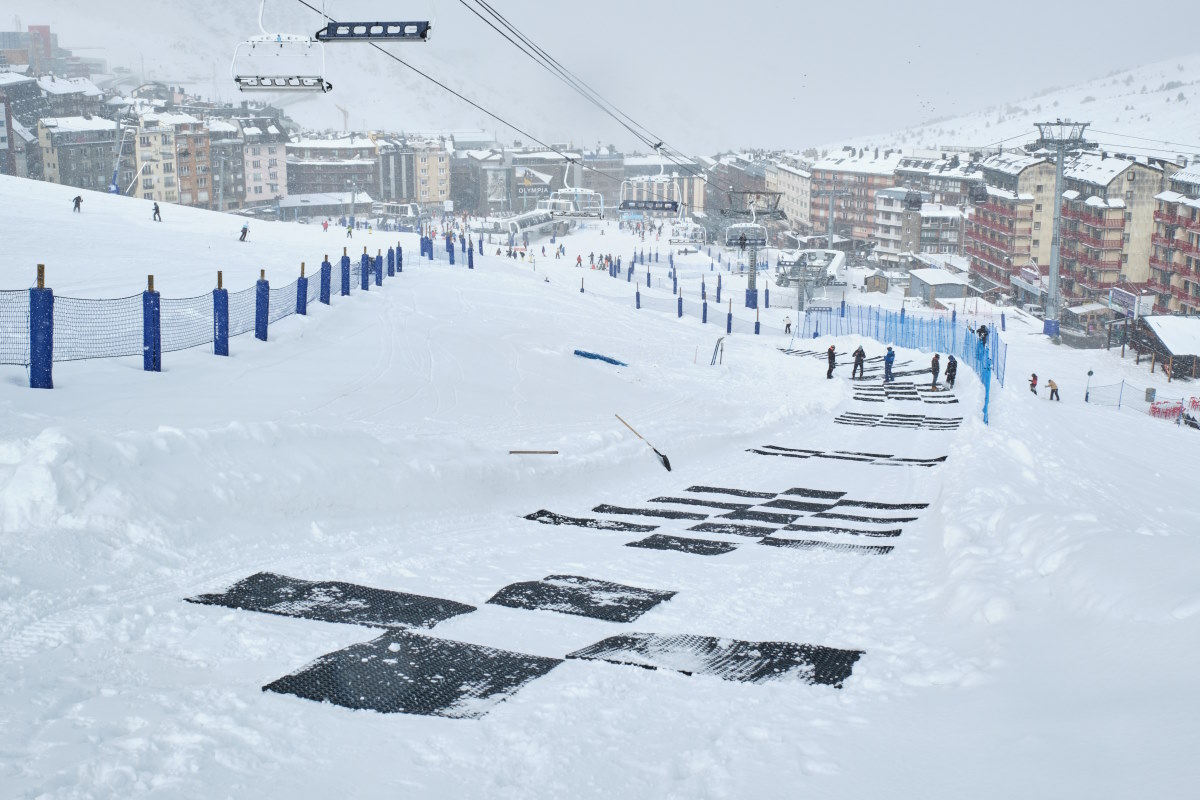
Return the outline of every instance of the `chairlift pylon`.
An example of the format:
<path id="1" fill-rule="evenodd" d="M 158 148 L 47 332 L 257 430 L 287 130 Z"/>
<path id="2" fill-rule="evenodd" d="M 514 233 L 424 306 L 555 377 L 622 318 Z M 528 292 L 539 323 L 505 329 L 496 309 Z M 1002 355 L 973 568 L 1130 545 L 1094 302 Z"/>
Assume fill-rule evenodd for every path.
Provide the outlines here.
<path id="1" fill-rule="evenodd" d="M 306 35 L 267 32 L 263 24 L 263 16 L 266 0 L 261 0 L 259 16 L 260 35 L 250 37 L 236 46 L 230 69 L 232 78 L 240 91 L 301 92 L 330 92 L 333 85 L 326 80 L 324 51 L 320 41 Z"/>

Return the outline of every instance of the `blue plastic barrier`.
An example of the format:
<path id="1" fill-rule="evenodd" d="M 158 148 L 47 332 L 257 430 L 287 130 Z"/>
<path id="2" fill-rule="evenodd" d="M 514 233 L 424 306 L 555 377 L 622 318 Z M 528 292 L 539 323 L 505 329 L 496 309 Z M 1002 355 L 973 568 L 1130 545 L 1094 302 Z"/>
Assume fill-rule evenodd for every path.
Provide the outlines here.
<path id="1" fill-rule="evenodd" d="M 628 364 L 620 361 L 613 358 L 592 352 L 575 349 L 574 355 L 589 359 L 597 360 L 617 366 L 628 366 Z"/>

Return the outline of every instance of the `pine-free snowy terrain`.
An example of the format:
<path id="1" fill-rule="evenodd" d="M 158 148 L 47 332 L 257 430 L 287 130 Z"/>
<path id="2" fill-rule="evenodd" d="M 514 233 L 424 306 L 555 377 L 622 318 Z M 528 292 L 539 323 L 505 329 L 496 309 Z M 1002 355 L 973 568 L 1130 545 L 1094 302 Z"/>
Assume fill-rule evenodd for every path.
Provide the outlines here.
<path id="1" fill-rule="evenodd" d="M 144 373 L 137 358 L 55 364 L 55 390 L 30 390 L 22 367 L 0 367 L 0 784 L 6 797 L 862 797 L 1184 797 L 1198 781 L 1195 670 L 1200 630 L 1194 467 L 1200 434 L 1134 413 L 1083 404 L 1083 385 L 1127 378 L 1184 395 L 1113 353 L 1054 349 L 1021 314 L 1007 319 L 1009 387 L 992 389 L 991 426 L 981 424 L 982 386 L 964 367 L 947 403 L 857 400 L 845 365 L 826 381 L 824 360 L 778 349 L 850 352 L 859 338 L 793 340 L 779 332 L 785 308 L 763 312 L 764 333 L 727 336 L 722 365 L 708 364 L 722 326 L 634 305 L 632 284 L 572 265 L 575 255 L 649 247 L 611 224 L 565 237 L 569 261 L 476 258 L 476 269 L 417 261 L 415 236 L 326 232 L 313 225 L 253 223 L 248 243 L 237 242 L 238 218 L 167 205 L 155 224 L 147 202 L 86 192 L 81 215 L 69 212 L 73 189 L 0 177 L 0 218 L 8 220 L 0 289 L 27 288 L 41 262 L 58 296 L 117 297 L 139 293 L 149 272 L 166 298 L 207 293 L 220 269 L 231 291 L 250 286 L 261 268 L 280 286 L 327 254 L 404 244 L 404 274 L 272 326 L 268 343 L 238 336 L 227 359 L 201 348 L 165 355 L 162 374 Z M 519 653 L 467 689 L 515 675 L 511 692 L 437 705 L 444 715 L 357 711 L 288 694 L 287 678 L 348 647 L 344 667 L 449 652 L 426 682 L 457 686 L 441 669 L 472 669 L 464 654 Z M 721 679 L 692 649 L 636 651 L 637 635 L 717 637 L 728 654 L 736 641 L 786 643 L 860 652 L 839 688 L 800 668 L 760 682 Z M 186 600 L 224 593 L 261 572 L 292 578 L 290 600 L 266 613 Z M 837 424 L 847 413 L 962 418 L 951 430 Z M 680 269 L 688 301 L 713 290 L 707 257 L 690 256 Z M 710 554 L 625 545 L 658 536 L 723 543 Z M 655 670 L 578 656 L 611 637 L 625 637 L 620 660 L 664 666 Z M 1032 370 L 1061 384 L 1062 403 L 1031 395 L 1021 379 Z M 442 603 L 406 605 L 329 582 L 432 598 Z M 539 511 L 609 523 L 596 529 L 530 520 Z M 671 459 L 671 472 L 613 416 L 619 414 Z M 642 292 L 644 304 L 671 309 L 670 284 Z M 383 693 L 369 682 L 326 687 L 367 699 Z M 612 355 L 628 368 L 575 357 L 575 348 Z M 796 540 L 892 550 L 796 548 Z M 930 355 L 902 350 L 899 361 L 924 368 Z M 559 450 L 559 456 L 512 456 L 510 449 Z M 740 301 L 742 279 L 725 277 L 725 291 Z M 386 621 L 423 615 L 421 625 L 386 627 Z"/>

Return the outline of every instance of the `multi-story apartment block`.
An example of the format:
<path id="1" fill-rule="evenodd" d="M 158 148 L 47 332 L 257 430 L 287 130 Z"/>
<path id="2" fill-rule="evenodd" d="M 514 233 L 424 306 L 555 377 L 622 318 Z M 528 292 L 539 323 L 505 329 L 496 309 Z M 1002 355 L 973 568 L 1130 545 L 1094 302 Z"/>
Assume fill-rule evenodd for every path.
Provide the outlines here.
<path id="1" fill-rule="evenodd" d="M 915 254 L 930 254 L 953 255 L 961 254 L 963 245 L 965 217 L 963 210 L 957 206 L 940 203 L 923 202 L 919 211 L 907 211 L 904 215 L 900 245 L 903 252 Z"/>
<path id="2" fill-rule="evenodd" d="M 163 128 L 170 128 L 175 150 L 174 174 L 176 181 L 176 200 L 171 202 L 208 209 L 212 203 L 211 165 L 209 132 L 203 121 L 187 114 L 169 113 L 144 114 L 143 120 Z"/>
<path id="3" fill-rule="evenodd" d="M 981 180 L 977 165 L 962 161 L 958 155 L 942 154 L 936 156 L 920 157 L 908 156 L 901 159 L 895 174 L 897 184 L 917 189 L 927 193 L 931 202 L 945 205 L 962 206 L 969 204 L 969 192 L 971 185 Z"/>
<path id="4" fill-rule="evenodd" d="M 5 114 L 9 119 L 9 174 L 40 180 L 43 176 L 41 149 L 37 144 L 37 119 L 50 116 L 49 105 L 35 79 L 11 72 L 0 73 L 0 105 L 5 106 Z"/>
<path id="5" fill-rule="evenodd" d="M 1181 313 L 1191 315 L 1200 314 L 1200 161 L 1170 175 L 1170 190 L 1159 193 L 1156 198 L 1157 208 L 1153 215 L 1155 228 L 1152 240 L 1153 251 L 1149 263 L 1151 277 L 1146 286 L 1159 296 L 1154 310 L 1158 313 Z"/>
<path id="6" fill-rule="evenodd" d="M 1092 299 L 1107 296 L 1109 288 L 1121 282 L 1143 283 L 1150 279 L 1149 262 L 1154 224 L 1155 197 L 1163 188 L 1163 165 L 1110 156 L 1105 153 L 1084 152 L 1069 159 L 1064 166 L 1060 259 L 1060 277 L 1065 297 Z"/>
<path id="7" fill-rule="evenodd" d="M 811 228 L 811 194 L 812 174 L 806 170 L 785 162 L 771 163 L 765 169 L 766 187 L 768 191 L 781 192 L 780 207 L 787 216 L 790 229 L 802 233 L 808 233 Z"/>
<path id="8" fill-rule="evenodd" d="M 291 180 L 289 163 L 290 155 L 287 133 L 279 120 L 273 117 L 240 117 L 236 119 L 241 129 L 243 144 L 245 201 L 247 207 L 271 203 L 286 196 L 291 190 Z M 339 185 L 330 191 L 340 191 L 343 187 Z M 375 174 L 371 169 L 368 180 Z"/>
<path id="9" fill-rule="evenodd" d="M 119 191 L 123 192 L 133 179 L 134 159 L 134 140 L 129 136 L 124 137 L 116 122 L 98 117 L 64 117 L 38 120 L 38 139 L 42 152 L 44 179 L 59 184 L 102 191 L 109 188 L 116 168 Z M 116 157 L 118 145 L 124 150 L 121 158 Z"/>
<path id="10" fill-rule="evenodd" d="M 874 235 L 877 244 L 873 253 L 884 265 L 897 266 L 901 259 L 901 253 L 905 251 L 901 245 L 906 198 L 910 190 L 900 187 L 878 189 L 875 194 L 876 205 Z"/>
<path id="11" fill-rule="evenodd" d="M 1031 262 L 1041 265 L 1048 264 L 1052 229 L 1055 171 L 1054 162 L 1044 156 L 1001 152 L 979 162 L 980 172 L 988 187 L 988 202 L 975 204 L 974 212 L 966 222 L 964 254 L 970 258 L 972 278 L 980 290 L 1005 289 L 1010 285 L 1012 275 Z"/>
<path id="12" fill-rule="evenodd" d="M 730 154 L 718 158 L 708 171 L 708 181 L 698 183 L 704 190 L 696 200 L 713 215 L 730 208 L 731 201 L 729 191 L 747 193 L 768 191 L 766 172 L 768 165 L 775 162 L 757 159 L 749 154 Z M 657 155 L 644 159 L 646 174 L 651 166 L 659 163 Z M 691 174 L 700 173 L 702 166 L 692 162 L 687 171 Z M 631 174 L 630 159 L 626 158 L 626 177 Z M 666 169 L 669 173 L 673 168 L 668 164 Z"/>
<path id="13" fill-rule="evenodd" d="M 903 156 L 898 152 L 845 148 L 816 161 L 811 168 L 814 196 L 810 206 L 813 232 L 820 233 L 826 230 L 829 222 L 829 204 L 826 198 L 819 196 L 821 190 L 832 189 L 848 193 L 834 198 L 834 212 L 835 233 L 864 241 L 874 235 L 876 218 L 876 194 L 879 190 L 895 186 L 895 172 Z"/>
<path id="14" fill-rule="evenodd" d="M 433 204 L 440 206 L 451 198 L 450 154 L 442 141 L 418 141 L 410 144 L 413 157 L 413 169 L 415 184 L 414 200 L 422 205 Z"/>
<path id="15" fill-rule="evenodd" d="M 130 194 L 158 202 L 177 203 L 179 198 L 174 128 L 169 121 L 160 122 L 157 115 L 146 115 L 139 119 L 135 142 L 135 159 L 137 166 L 137 182 Z"/>
<path id="16" fill-rule="evenodd" d="M 363 191 L 375 198 L 380 196 L 380 167 L 379 146 L 370 138 L 355 133 L 327 139 L 303 138 L 286 143 L 286 155 L 288 191 L 301 194 L 354 192 Z M 247 183 L 248 200 L 252 201 L 251 188 L 257 183 L 252 176 L 266 174 L 267 146 L 258 147 L 248 136 L 246 141 Z"/>
<path id="17" fill-rule="evenodd" d="M 212 210 L 223 211 L 242 208 L 245 193 L 244 162 L 244 145 L 239 126 L 223 119 L 209 117 L 204 121 L 208 131 L 212 185 Z"/>
<path id="18" fill-rule="evenodd" d="M 59 78 L 51 75 L 37 78 L 37 83 L 47 100 L 50 115 L 56 117 L 75 117 L 95 115 L 102 112 L 103 92 L 86 78 Z"/>

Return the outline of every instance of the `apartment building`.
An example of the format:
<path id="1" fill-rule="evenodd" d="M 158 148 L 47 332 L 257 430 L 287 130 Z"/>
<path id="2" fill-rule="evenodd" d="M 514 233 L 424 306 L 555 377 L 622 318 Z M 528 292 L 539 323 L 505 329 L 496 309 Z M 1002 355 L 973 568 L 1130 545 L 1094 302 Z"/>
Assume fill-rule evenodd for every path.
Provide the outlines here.
<path id="1" fill-rule="evenodd" d="M 835 233 L 865 241 L 874 235 L 876 218 L 876 192 L 895 186 L 895 172 L 902 159 L 900 152 L 846 148 L 816 161 L 811 167 L 813 196 L 811 204 L 811 220 L 814 231 L 818 233 L 826 231 L 829 220 L 829 200 L 816 194 L 821 190 L 832 189 L 847 192 L 844 196 L 835 197 L 833 210 Z"/>
<path id="2" fill-rule="evenodd" d="M 234 210 L 242 207 L 245 194 L 244 159 L 244 143 L 242 139 L 240 126 L 224 119 L 210 117 L 205 120 L 209 140 L 212 193 L 211 208 L 218 211 Z"/>
<path id="3" fill-rule="evenodd" d="M 247 207 L 273 202 L 289 194 L 291 181 L 289 161 L 290 157 L 288 137 L 282 124 L 275 117 L 237 117 L 243 142 L 245 190 L 244 201 Z"/>
<path id="4" fill-rule="evenodd" d="M 591 151 L 583 151 L 582 156 L 582 167 L 577 186 L 597 192 L 602 196 L 606 209 L 616 210 L 620 201 L 621 185 L 625 175 L 624 154 L 614 148 Z"/>
<path id="5" fill-rule="evenodd" d="M 789 226 L 792 230 L 804 233 L 811 232 L 811 199 L 812 173 L 797 166 L 785 162 L 769 163 L 765 169 L 766 190 L 781 193 L 780 207 L 787 216 Z"/>
<path id="6" fill-rule="evenodd" d="M 415 181 L 415 201 L 423 205 L 440 205 L 451 199 L 450 154 L 442 141 L 427 140 L 410 143 L 413 161 L 413 170 Z"/>
<path id="7" fill-rule="evenodd" d="M 127 137 L 122 143 L 122 132 L 115 121 L 97 117 L 42 118 L 38 123 L 38 140 L 42 153 L 44 179 L 58 184 L 106 192 L 112 182 L 114 169 L 118 172 L 119 189 L 123 192 L 133 178 L 134 158 L 134 141 Z M 117 159 L 117 146 L 122 146 L 126 157 Z"/>
<path id="8" fill-rule="evenodd" d="M 639 200 L 676 200 L 682 204 L 684 215 L 706 215 L 706 209 L 713 207 L 707 202 L 713 198 L 706 196 L 706 185 L 701 165 L 690 159 L 677 158 L 668 161 L 657 156 L 633 156 L 624 156 L 624 178 L 622 190 L 628 196 L 618 199 Z M 717 209 L 726 207 L 726 198 L 722 195 Z M 751 181 L 762 189 L 766 188 L 764 178 L 760 183 Z"/>
<path id="9" fill-rule="evenodd" d="M 875 194 L 876 207 L 874 237 L 876 241 L 875 255 L 883 265 L 892 266 L 899 265 L 903 248 L 901 244 L 905 203 L 909 190 L 901 187 L 878 189 Z"/>
<path id="10" fill-rule="evenodd" d="M 177 199 L 173 201 L 179 204 L 209 209 L 212 203 L 211 165 L 209 131 L 202 120 L 187 114 L 164 112 L 144 115 L 143 119 L 171 129 L 175 148 L 175 162 L 174 166 L 177 188 Z"/>
<path id="11" fill-rule="evenodd" d="M 177 203 L 179 198 L 175 130 L 169 114 L 166 119 L 160 119 L 160 115 L 148 114 L 141 117 L 136 128 L 135 149 L 137 176 L 135 188 L 130 191 L 131 196 L 139 196 L 144 199 L 162 203 Z"/>
<path id="12" fill-rule="evenodd" d="M 1114 157 L 1102 152 L 1086 152 L 1071 157 L 1064 165 L 1064 190 L 1061 214 L 1060 278 L 1064 296 L 1077 299 L 1095 299 L 1108 296 L 1108 289 L 1121 282 L 1144 283 L 1150 279 L 1149 261 L 1154 230 L 1155 197 L 1163 188 L 1164 165 L 1122 157 Z"/>
<path id="13" fill-rule="evenodd" d="M 291 142 L 285 142 L 288 191 L 301 194 L 336 193 L 351 191 L 365 192 L 374 197 L 380 197 L 380 168 L 379 147 L 370 137 L 353 133 L 330 138 L 301 138 Z M 276 157 L 267 151 L 274 148 L 273 144 L 253 142 L 246 138 L 247 202 L 252 200 L 252 186 L 258 185 L 254 178 L 266 174 L 268 160 Z"/>
<path id="14" fill-rule="evenodd" d="M 981 178 L 977 164 L 963 160 L 957 155 L 943 153 L 937 156 L 918 157 L 912 156 L 902 158 L 895 172 L 897 184 L 921 190 L 929 195 L 929 202 L 953 206 L 964 206 L 969 204 L 969 192 L 971 185 L 978 182 Z"/>
<path id="15" fill-rule="evenodd" d="M 1159 296 L 1154 309 L 1156 313 L 1178 313 L 1193 315 L 1200 313 L 1200 161 L 1176 172 L 1169 177 L 1170 189 L 1156 195 L 1156 209 L 1153 214 L 1154 230 L 1152 237 L 1152 253 L 1149 260 L 1150 278 L 1146 285 Z"/>
<path id="16" fill-rule="evenodd" d="M 987 185 L 988 201 L 974 205 L 974 212 L 966 222 L 964 252 L 971 261 L 971 275 L 977 287 L 984 290 L 1009 288 L 1013 275 L 1031 262 L 1041 265 L 1048 264 L 1052 234 L 1055 172 L 1054 162 L 1043 154 L 999 153 L 979 161 L 979 173 Z"/>
<path id="17" fill-rule="evenodd" d="M 43 92 L 49 106 L 49 113 L 55 117 L 73 117 L 95 115 L 102 112 L 103 92 L 86 78 L 62 78 L 48 75 L 37 78 L 38 87 Z"/>
<path id="18" fill-rule="evenodd" d="M 919 210 L 907 210 L 903 217 L 900 245 L 902 252 L 914 254 L 929 254 L 956 255 L 961 253 L 963 244 L 965 217 L 963 210 L 957 206 L 941 203 L 923 202 Z"/>

